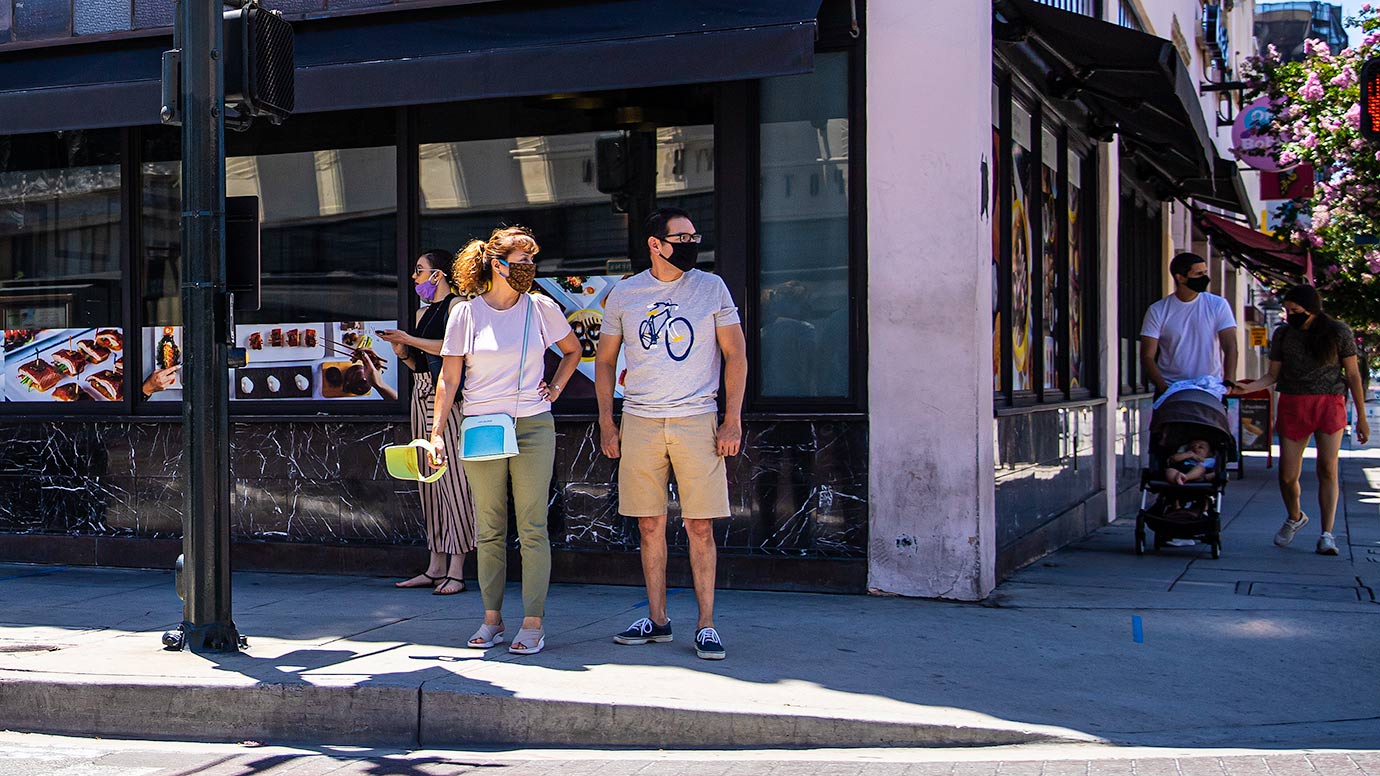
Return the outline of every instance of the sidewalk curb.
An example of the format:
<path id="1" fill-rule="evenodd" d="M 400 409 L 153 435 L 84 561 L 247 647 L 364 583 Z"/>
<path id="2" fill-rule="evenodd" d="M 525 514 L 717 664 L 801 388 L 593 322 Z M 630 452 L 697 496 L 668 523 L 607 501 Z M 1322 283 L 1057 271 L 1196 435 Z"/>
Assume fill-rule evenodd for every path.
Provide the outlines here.
<path id="1" fill-rule="evenodd" d="M 1041 727 L 985 727 L 781 714 L 713 711 L 599 702 L 574 702 L 404 687 L 273 684 L 238 686 L 74 682 L 0 677 L 0 728 L 17 732 L 224 742 L 254 741 L 278 744 L 300 742 L 403 747 L 447 747 L 465 745 L 667 748 L 698 749 L 796 747 L 972 747 L 1098 741 L 1095 737 Z"/>

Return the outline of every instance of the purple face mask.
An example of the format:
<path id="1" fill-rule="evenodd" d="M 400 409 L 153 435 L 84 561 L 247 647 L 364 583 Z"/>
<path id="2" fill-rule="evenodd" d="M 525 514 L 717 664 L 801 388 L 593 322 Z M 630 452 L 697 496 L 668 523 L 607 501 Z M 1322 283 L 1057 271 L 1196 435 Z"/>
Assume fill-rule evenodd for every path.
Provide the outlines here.
<path id="1" fill-rule="evenodd" d="M 415 286 L 415 291 L 422 300 L 426 302 L 431 302 L 438 288 L 438 282 L 429 279 L 428 280 Z M 433 271 L 432 276 L 436 273 Z"/>

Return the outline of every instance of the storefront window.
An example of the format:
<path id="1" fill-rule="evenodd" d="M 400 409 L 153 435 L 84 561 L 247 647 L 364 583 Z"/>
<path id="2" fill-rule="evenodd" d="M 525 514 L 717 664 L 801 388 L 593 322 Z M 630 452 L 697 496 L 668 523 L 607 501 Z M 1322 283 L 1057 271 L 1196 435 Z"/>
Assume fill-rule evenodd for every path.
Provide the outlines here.
<path id="1" fill-rule="evenodd" d="M 0 138 L 0 316 L 4 324 L 4 351 L 0 358 L 0 383 L 5 401 L 115 401 L 123 399 L 122 265 L 120 140 L 114 131 L 77 131 Z"/>
<path id="2" fill-rule="evenodd" d="M 491 111 L 485 121 L 468 121 L 450 105 L 423 113 L 419 149 L 421 246 L 455 252 L 471 239 L 485 239 L 496 226 L 519 224 L 532 229 L 539 242 L 537 289 L 560 303 L 582 345 L 582 362 L 562 394 L 561 404 L 594 400 L 594 363 L 606 296 L 631 267 L 630 248 L 643 241 L 642 223 L 632 223 L 624 210 L 635 200 L 686 209 L 704 237 L 698 267 L 711 272 L 715 267 L 714 132 L 707 96 L 696 90 L 680 96 L 662 90 L 618 96 L 628 112 L 666 113 L 665 100 L 676 103 L 676 113 L 704 116 L 702 123 L 622 130 L 595 107 L 614 101 L 592 94 L 565 112 L 563 124 L 588 127 L 588 131 L 544 135 L 482 136 L 527 129 L 561 116 L 548 106 L 537 112 L 527 103 L 506 103 L 506 109 Z M 649 174 L 629 181 L 626 192 L 599 191 L 599 144 L 618 138 L 643 155 L 634 164 Z M 547 358 L 557 360 L 554 348 Z"/>
<path id="3" fill-rule="evenodd" d="M 765 397 L 845 397 L 849 395 L 851 311 L 849 297 L 849 62 L 847 53 L 818 54 L 814 73 L 761 81 L 760 275 L 761 301 L 760 331 L 761 394 Z"/>
<path id="4" fill-rule="evenodd" d="M 236 314 L 236 343 L 248 350 L 250 364 L 230 374 L 233 400 L 390 399 L 396 395 L 399 370 L 392 349 L 374 336 L 378 329 L 396 327 L 399 306 L 397 245 L 396 148 L 390 134 L 370 136 L 368 123 L 357 124 L 359 145 L 312 133 L 316 121 L 234 137 L 226 163 L 226 195 L 258 197 L 261 237 L 261 309 Z M 181 168 L 175 154 L 153 141 L 142 166 L 142 296 L 144 317 L 141 390 L 152 401 L 180 400 L 181 382 L 174 377 L 160 385 L 152 376 L 179 363 L 181 350 L 179 209 Z M 377 380 L 352 357 L 360 347 L 379 355 Z"/>
<path id="5" fill-rule="evenodd" d="M 1012 124 L 1011 169 L 1011 275 L 1012 345 L 1012 388 L 1016 391 L 1032 391 L 1035 385 L 1033 346 L 1034 338 L 1032 304 L 1032 254 L 1035 249 L 1032 219 L 1039 217 L 1031 210 L 1035 207 L 1034 174 L 1035 159 L 1032 150 L 1032 117 L 1030 111 L 1018 103 L 1011 105 Z"/>
<path id="6" fill-rule="evenodd" d="M 1084 285 L 1086 280 L 1085 265 L 1084 235 L 1087 225 L 1082 219 L 1083 191 L 1083 160 L 1079 153 L 1072 150 L 1068 153 L 1068 233 L 1069 334 L 1070 389 L 1089 388 L 1086 362 L 1084 358 L 1085 334 L 1084 327 L 1086 296 Z"/>
<path id="7" fill-rule="evenodd" d="M 1043 387 L 1048 398 L 1060 389 L 1059 317 L 1063 299 L 1060 286 L 1059 257 L 1059 216 L 1058 137 L 1047 127 L 1042 130 L 1041 201 L 1041 234 L 1042 304 L 1040 329 L 1043 343 Z"/>

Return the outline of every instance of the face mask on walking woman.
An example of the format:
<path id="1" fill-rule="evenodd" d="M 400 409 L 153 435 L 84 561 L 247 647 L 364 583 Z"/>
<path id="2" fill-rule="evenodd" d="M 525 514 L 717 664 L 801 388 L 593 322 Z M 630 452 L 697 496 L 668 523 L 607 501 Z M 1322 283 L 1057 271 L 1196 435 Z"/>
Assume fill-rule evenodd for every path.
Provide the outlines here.
<path id="1" fill-rule="evenodd" d="M 522 294 L 529 292 L 533 284 L 536 272 L 536 267 L 534 263 L 511 263 L 505 260 L 498 261 L 510 272 L 505 279 L 515 292 Z"/>

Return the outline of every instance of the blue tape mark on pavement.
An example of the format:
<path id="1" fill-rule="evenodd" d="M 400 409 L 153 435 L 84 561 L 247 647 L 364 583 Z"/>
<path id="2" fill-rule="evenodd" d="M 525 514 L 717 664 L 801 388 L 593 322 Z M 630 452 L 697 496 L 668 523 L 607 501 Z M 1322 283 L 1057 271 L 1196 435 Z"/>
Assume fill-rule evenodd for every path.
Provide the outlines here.
<path id="1" fill-rule="evenodd" d="M 58 567 L 27 573 L 4 577 L 0 577 L 0 581 L 5 581 L 17 579 L 41 576 L 49 575 L 61 572 L 66 571 L 68 567 Z"/>
<path id="2" fill-rule="evenodd" d="M 1132 624 L 1132 632 L 1134 643 L 1144 643 L 1144 638 L 1142 618 L 1139 616 L 1132 616 L 1131 620 Z"/>

